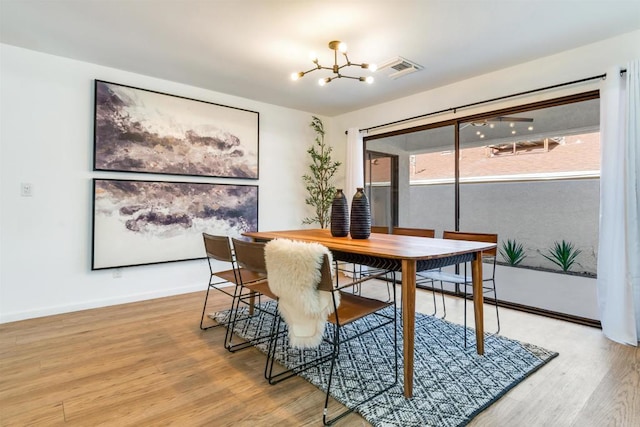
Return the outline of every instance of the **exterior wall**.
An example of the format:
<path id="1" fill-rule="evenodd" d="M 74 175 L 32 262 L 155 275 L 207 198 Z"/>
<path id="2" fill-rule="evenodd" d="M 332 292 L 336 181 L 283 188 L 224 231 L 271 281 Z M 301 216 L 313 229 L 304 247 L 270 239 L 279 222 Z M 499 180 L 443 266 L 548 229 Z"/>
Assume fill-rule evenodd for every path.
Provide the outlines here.
<path id="1" fill-rule="evenodd" d="M 595 274 L 598 241 L 599 201 L 599 179 L 577 180 L 537 181 L 461 184 L 460 231 L 497 233 L 501 242 L 514 238 L 524 245 L 527 256 L 521 265 L 557 269 L 555 265 L 541 255 L 557 241 L 565 240 L 571 242 L 582 251 L 571 271 Z M 407 210 L 408 222 L 400 222 L 399 226 L 422 228 L 434 228 L 437 236 L 441 236 L 443 230 L 454 230 L 454 189 L 452 184 L 440 185 L 411 185 L 410 190 L 410 204 L 401 206 L 401 210 Z M 388 196 L 388 187 L 372 187 L 372 209 L 374 221 L 381 215 L 380 210 L 374 203 Z M 375 223 L 386 224 L 381 221 Z"/>
<path id="2" fill-rule="evenodd" d="M 555 242 L 565 240 L 572 243 L 582 251 L 571 270 L 578 272 L 596 273 L 596 260 L 598 245 L 599 213 L 599 179 L 585 179 L 581 180 L 538 181 L 506 183 L 466 184 L 460 186 L 461 211 L 460 228 L 464 230 L 486 230 L 491 233 L 497 233 L 503 242 L 508 238 L 516 239 L 523 244 L 527 253 L 522 265 L 557 269 L 557 266 L 542 256 Z"/>
<path id="3" fill-rule="evenodd" d="M 598 309 L 596 285 L 597 279 L 577 276 L 498 265 L 496 269 L 496 284 L 498 299 L 515 303 L 594 320 L 600 320 Z"/>
<path id="4" fill-rule="evenodd" d="M 598 241 L 599 195 L 599 179 L 594 179 L 574 180 L 461 184 L 461 230 L 467 231 L 497 233 L 501 242 L 515 238 L 524 245 L 527 256 L 520 265 L 558 270 L 556 266 L 540 255 L 557 240 L 565 239 L 572 242 L 582 251 L 571 271 L 595 274 Z M 599 320 L 595 278 L 498 265 L 495 276 L 498 299 L 519 304 L 590 319 Z M 454 230 L 453 215 L 454 210 L 453 185 L 411 185 L 410 192 L 411 209 L 407 214 L 409 222 L 400 222 L 401 226 L 421 228 L 435 228 L 436 237 L 440 237 L 445 229 Z M 372 191 L 372 213 L 374 220 L 381 215 L 380 200 L 389 200 L 389 186 L 373 186 Z M 444 288 L 449 291 L 454 291 L 454 285 L 445 283 Z M 485 278 L 490 270 L 490 264 L 484 264 Z M 454 272 L 453 267 L 446 267 L 449 272 Z M 378 220 L 376 224 L 386 224 Z"/>

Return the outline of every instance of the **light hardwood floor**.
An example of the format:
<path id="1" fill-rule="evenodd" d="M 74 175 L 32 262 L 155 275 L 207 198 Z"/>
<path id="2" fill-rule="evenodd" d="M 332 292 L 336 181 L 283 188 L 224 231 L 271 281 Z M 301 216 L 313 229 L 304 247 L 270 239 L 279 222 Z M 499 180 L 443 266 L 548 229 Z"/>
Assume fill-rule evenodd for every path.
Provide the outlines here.
<path id="1" fill-rule="evenodd" d="M 294 378 L 272 387 L 263 380 L 264 355 L 253 348 L 232 354 L 222 347 L 224 328 L 200 331 L 198 325 L 204 291 L 178 296 L 11 323 L 0 325 L 0 426 L 104 425 L 109 426 L 320 426 L 324 394 L 301 378 Z M 520 384 L 473 420 L 471 426 L 640 426 L 640 350 L 617 344 L 605 339 L 600 330 L 501 308 L 502 335 L 558 351 L 561 355 Z M 460 322 L 462 318 L 462 300 L 447 297 L 447 319 Z M 418 311 L 432 312 L 431 292 L 418 291 Z M 339 426 L 369 426 L 359 415 L 352 414 L 340 422 Z M 211 300 L 211 312 L 229 305 L 226 297 L 217 293 Z M 485 312 L 488 332 L 494 326 L 493 313 L 487 305 Z"/>

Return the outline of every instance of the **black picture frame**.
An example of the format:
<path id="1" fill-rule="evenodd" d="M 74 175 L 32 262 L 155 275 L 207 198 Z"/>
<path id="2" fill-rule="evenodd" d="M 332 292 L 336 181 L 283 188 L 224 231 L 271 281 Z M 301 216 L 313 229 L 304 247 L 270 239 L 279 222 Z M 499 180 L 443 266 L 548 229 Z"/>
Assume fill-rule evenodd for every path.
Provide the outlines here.
<path id="1" fill-rule="evenodd" d="M 202 236 L 202 232 L 239 237 L 245 232 L 258 230 L 258 186 L 193 182 L 154 181 L 94 178 L 93 185 L 92 270 L 96 270 L 199 259 L 205 257 Z"/>
<path id="2" fill-rule="evenodd" d="M 257 112 L 95 79 L 94 93 L 94 148 L 93 171 L 131 172 L 228 178 L 259 179 L 259 113 Z"/>

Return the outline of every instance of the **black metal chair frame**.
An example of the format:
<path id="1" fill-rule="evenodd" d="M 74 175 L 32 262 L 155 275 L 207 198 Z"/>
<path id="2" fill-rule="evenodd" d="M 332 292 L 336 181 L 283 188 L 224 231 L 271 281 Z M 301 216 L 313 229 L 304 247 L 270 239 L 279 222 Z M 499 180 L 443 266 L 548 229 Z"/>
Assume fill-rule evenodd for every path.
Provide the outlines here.
<path id="1" fill-rule="evenodd" d="M 239 321 L 248 321 L 256 315 L 255 311 L 264 312 L 274 317 L 274 324 L 277 313 L 271 310 L 266 309 L 262 302 L 262 295 L 277 301 L 277 297 L 271 293 L 268 287 L 268 280 L 264 257 L 264 249 L 265 243 L 257 242 L 249 242 L 232 238 L 236 262 L 238 267 L 238 285 L 234 297 L 234 305 L 231 310 L 225 342 L 225 348 L 231 352 L 233 352 L 254 346 L 257 344 L 271 340 L 271 333 L 235 344 L 232 343 L 234 330 Z M 248 316 L 239 317 L 241 303 L 247 306 Z"/>
<path id="2" fill-rule="evenodd" d="M 398 358 L 397 335 L 397 310 L 395 306 L 396 296 L 396 287 L 391 285 L 393 298 L 389 303 L 393 310 L 393 316 L 387 316 L 378 312 L 370 314 L 388 319 L 374 327 L 367 330 L 358 335 L 353 335 L 341 341 L 340 334 L 341 327 L 347 325 L 352 322 L 341 324 L 339 317 L 339 307 L 336 306 L 336 301 L 335 294 L 331 293 L 334 306 L 335 319 L 333 335 L 333 352 L 331 360 L 330 376 L 328 381 L 327 390 L 323 412 L 323 425 L 331 425 L 352 412 L 361 405 L 374 399 L 393 388 L 398 382 Z M 353 407 L 340 412 L 330 418 L 328 409 L 332 379 L 341 344 L 357 338 L 363 334 L 372 332 L 391 323 L 394 331 L 394 379 L 392 383 L 388 384 L 382 389 L 372 395 L 368 396 Z M 387 271 L 379 274 L 382 275 L 392 274 L 392 283 L 395 283 L 395 271 Z M 370 280 L 378 277 L 375 276 L 369 276 L 361 280 L 363 281 Z M 350 285 L 346 285 L 336 288 L 339 289 Z"/>
<path id="3" fill-rule="evenodd" d="M 271 385 L 276 384 L 321 364 L 331 362 L 330 370 L 323 412 L 323 425 L 330 425 L 352 412 L 359 406 L 384 393 L 396 385 L 398 380 L 397 318 L 397 311 L 395 307 L 396 293 L 395 285 L 393 287 L 393 299 L 389 303 L 344 292 L 342 290 L 385 275 L 390 272 L 386 271 L 365 277 L 339 285 L 337 274 L 334 288 L 329 259 L 325 254 L 321 267 L 321 279 L 318 285 L 318 290 L 331 292 L 334 310 L 333 314 L 329 316 L 328 323 L 333 325 L 331 333 L 325 335 L 322 340 L 332 345 L 332 351 L 296 366 L 274 374 L 275 355 L 279 339 L 287 329 L 282 327 L 283 323 L 280 315 L 275 319 L 270 334 L 272 338 L 269 344 L 265 369 L 265 377 Z M 386 385 L 372 396 L 368 396 L 352 408 L 349 408 L 329 418 L 328 408 L 333 375 L 338 358 L 341 344 L 390 324 L 393 324 L 394 332 L 394 382 Z M 361 316 L 343 321 L 340 316 L 341 311 L 336 299 L 336 292 L 340 292 L 343 301 L 350 300 L 355 304 L 367 301 L 374 301 L 380 306 L 375 310 Z M 359 333 L 343 337 L 342 327 L 369 315 L 374 315 L 387 319 L 377 325 Z M 380 313 L 382 308 L 393 307 L 393 316 Z"/>
<path id="4" fill-rule="evenodd" d="M 456 285 L 456 292 L 460 294 L 460 286 L 462 286 L 462 294 L 464 301 L 464 346 L 467 347 L 467 300 L 474 295 L 472 292 L 467 292 L 467 288 L 473 286 L 472 279 L 468 274 L 469 262 L 463 263 L 463 275 L 443 272 L 439 270 L 419 272 L 417 274 L 422 277 L 421 282 L 431 281 L 433 289 L 435 287 L 433 282 L 439 281 L 443 298 L 444 318 L 446 315 L 446 307 L 444 304 L 444 291 L 443 282 L 452 283 Z M 500 323 L 498 307 L 497 293 L 495 283 L 496 257 L 496 249 L 482 253 L 483 262 L 487 262 L 491 263 L 491 273 L 490 277 L 483 277 L 483 294 L 492 293 L 494 298 L 497 323 L 497 330 L 491 335 L 500 333 Z M 497 244 L 497 235 L 482 233 L 472 233 L 445 231 L 442 238 L 458 238 L 459 235 L 462 240 L 473 240 L 473 235 L 477 236 L 478 240 L 483 241 L 490 241 L 485 238 L 495 239 Z M 485 286 L 484 283 L 491 282 L 491 287 Z M 462 238 L 466 236 L 469 238 Z"/>
<path id="5" fill-rule="evenodd" d="M 203 233 L 203 238 L 210 274 L 200 322 L 200 330 L 207 330 L 215 327 L 227 325 L 225 323 L 218 323 L 204 327 L 204 321 L 210 290 L 214 289 L 232 298 L 231 306 L 233 307 L 235 299 L 237 288 L 239 282 L 238 269 L 228 236 L 220 236 Z M 228 270 L 215 271 L 213 263 L 216 261 L 230 263 L 232 268 Z M 227 291 L 228 286 L 219 286 L 231 284 L 234 288 L 233 292 Z"/>
<path id="6" fill-rule="evenodd" d="M 418 237 L 435 238 L 435 230 L 433 229 L 399 227 L 393 227 L 392 233 L 398 235 L 405 235 Z M 430 315 L 435 316 L 438 310 L 436 296 L 436 290 L 432 280 L 425 278 L 422 274 L 426 272 L 417 271 L 416 276 L 416 287 L 418 288 L 432 291 L 432 296 L 434 309 Z M 446 309 L 444 293 L 442 291 L 441 293 L 443 312 L 442 318 L 446 318 Z M 425 284 L 431 282 L 431 286 L 425 286 Z"/>
<path id="7" fill-rule="evenodd" d="M 492 272 L 491 277 L 483 278 L 483 284 L 491 281 L 492 287 L 483 286 L 483 294 L 493 293 L 495 310 L 496 312 L 497 329 L 492 335 L 500 333 L 500 320 L 499 316 L 497 295 L 495 283 L 496 256 L 483 255 L 483 263 L 485 259 L 492 259 Z M 464 263 L 464 279 L 463 288 L 464 310 L 464 344 L 466 349 L 467 343 L 467 303 L 468 297 L 473 295 L 473 293 L 467 293 L 467 288 L 473 285 L 467 274 L 467 267 L 468 263 Z"/>

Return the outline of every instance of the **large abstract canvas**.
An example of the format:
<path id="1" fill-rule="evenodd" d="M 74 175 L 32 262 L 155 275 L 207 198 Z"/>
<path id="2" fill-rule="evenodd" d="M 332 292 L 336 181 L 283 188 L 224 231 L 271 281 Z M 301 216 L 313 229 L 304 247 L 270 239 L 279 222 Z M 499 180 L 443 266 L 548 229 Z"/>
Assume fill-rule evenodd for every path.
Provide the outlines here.
<path id="1" fill-rule="evenodd" d="M 157 92 L 96 80 L 95 85 L 94 160 L 94 170 L 137 172 L 182 175 L 258 179 L 258 151 L 259 113 Z"/>
<path id="2" fill-rule="evenodd" d="M 93 179 L 93 247 L 92 270 L 204 258 L 202 232 L 240 237 L 242 233 L 258 230 L 258 187 L 251 185 L 234 185 L 222 184 Z"/>

